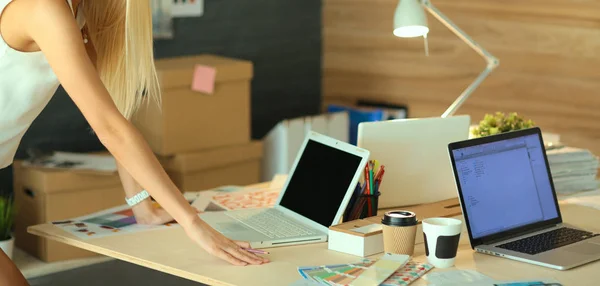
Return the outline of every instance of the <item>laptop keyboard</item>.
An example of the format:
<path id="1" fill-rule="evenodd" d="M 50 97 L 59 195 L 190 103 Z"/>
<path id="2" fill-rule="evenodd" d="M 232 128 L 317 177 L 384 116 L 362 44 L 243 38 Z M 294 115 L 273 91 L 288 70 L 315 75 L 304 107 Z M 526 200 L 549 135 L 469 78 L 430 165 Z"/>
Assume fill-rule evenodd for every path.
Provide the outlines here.
<path id="1" fill-rule="evenodd" d="M 581 241 L 598 235 L 590 232 L 574 229 L 564 227 L 551 231 L 503 244 L 498 246 L 500 248 L 533 255 Z"/>
<path id="2" fill-rule="evenodd" d="M 271 238 L 283 238 L 304 236 L 316 234 L 315 231 L 293 220 L 288 218 L 280 211 L 270 208 L 272 209 L 252 209 L 240 211 L 229 212 L 225 212 L 226 215 L 241 222 L 247 226 Z"/>

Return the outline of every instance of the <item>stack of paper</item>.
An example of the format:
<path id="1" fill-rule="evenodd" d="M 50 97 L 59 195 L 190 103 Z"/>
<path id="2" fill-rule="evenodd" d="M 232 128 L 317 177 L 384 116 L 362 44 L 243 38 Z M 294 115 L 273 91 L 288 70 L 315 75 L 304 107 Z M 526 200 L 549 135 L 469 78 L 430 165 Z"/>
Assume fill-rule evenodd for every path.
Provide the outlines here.
<path id="1" fill-rule="evenodd" d="M 588 150 L 570 147 L 564 147 L 546 151 L 554 183 L 557 193 L 566 194 L 580 191 L 597 189 L 599 186 L 598 178 L 599 159 Z"/>

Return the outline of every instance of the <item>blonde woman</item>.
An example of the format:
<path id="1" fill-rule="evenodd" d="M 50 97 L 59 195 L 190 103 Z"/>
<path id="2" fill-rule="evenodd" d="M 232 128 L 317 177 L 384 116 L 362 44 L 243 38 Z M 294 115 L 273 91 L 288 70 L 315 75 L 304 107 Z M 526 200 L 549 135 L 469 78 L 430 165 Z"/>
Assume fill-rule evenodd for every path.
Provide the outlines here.
<path id="1" fill-rule="evenodd" d="M 261 264 L 268 261 L 244 250 L 248 243 L 229 240 L 202 221 L 164 171 L 140 134 L 129 121 L 142 101 L 142 96 L 159 97 L 159 88 L 153 62 L 152 30 L 150 0 L 0 0 L 0 169 L 10 166 L 21 138 L 31 123 L 38 115 L 48 102 L 60 83 L 81 111 L 103 144 L 119 162 L 119 172 L 127 197 L 131 198 L 142 191 L 142 186 L 160 203 L 164 210 L 154 210 L 147 199 L 132 207 L 138 222 L 158 224 L 174 219 L 182 226 L 189 237 L 207 252 L 235 265 Z"/>

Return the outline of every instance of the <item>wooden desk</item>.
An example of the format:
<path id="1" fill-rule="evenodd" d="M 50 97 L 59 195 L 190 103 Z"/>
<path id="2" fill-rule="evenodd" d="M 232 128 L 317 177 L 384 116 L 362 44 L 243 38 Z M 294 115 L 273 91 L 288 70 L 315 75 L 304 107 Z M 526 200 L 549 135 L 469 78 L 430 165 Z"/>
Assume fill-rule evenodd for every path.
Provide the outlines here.
<path id="1" fill-rule="evenodd" d="M 77 247 L 174 275 L 210 285 L 288 285 L 301 278 L 296 270 L 298 266 L 308 266 L 328 264 L 356 262 L 361 258 L 328 250 L 326 243 L 278 248 L 273 248 L 268 256 L 273 261 L 267 265 L 239 267 L 230 265 L 208 254 L 188 239 L 181 228 L 158 230 L 141 233 L 85 240 L 81 240 L 50 224 L 29 227 L 29 232 Z M 495 279 L 506 280 L 544 278 L 554 278 L 566 285 L 592 285 L 600 279 L 600 261 L 567 271 L 558 271 L 505 259 L 474 253 L 470 248 L 467 235 L 463 232 L 458 256 L 455 269 L 474 269 Z M 564 219 L 574 225 L 600 232 L 600 225 L 598 221 L 600 211 L 590 208 L 572 205 L 561 205 Z M 415 261 L 426 261 L 423 243 L 416 245 Z M 420 279 L 412 285 L 426 285 L 427 281 Z M 431 271 L 444 271 L 444 269 L 435 269 Z"/>

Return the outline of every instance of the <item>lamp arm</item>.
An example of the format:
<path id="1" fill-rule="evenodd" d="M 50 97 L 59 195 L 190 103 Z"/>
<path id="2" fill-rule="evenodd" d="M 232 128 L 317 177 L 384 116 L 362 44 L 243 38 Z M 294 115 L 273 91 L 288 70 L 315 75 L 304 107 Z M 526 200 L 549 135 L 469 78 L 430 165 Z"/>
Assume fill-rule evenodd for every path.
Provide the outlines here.
<path id="1" fill-rule="evenodd" d="M 445 118 L 454 114 L 467 99 L 483 81 L 492 71 L 494 69 L 488 65 L 479 75 L 461 94 L 448 108 L 441 117 Z"/>
<path id="2" fill-rule="evenodd" d="M 487 63 L 485 70 L 481 72 L 474 82 L 469 85 L 444 113 L 442 116 L 444 118 L 453 115 L 457 110 L 483 81 L 499 64 L 499 60 L 482 47 L 456 25 L 447 17 L 427 0 L 420 0 L 425 9 L 468 45 L 485 59 Z"/>

